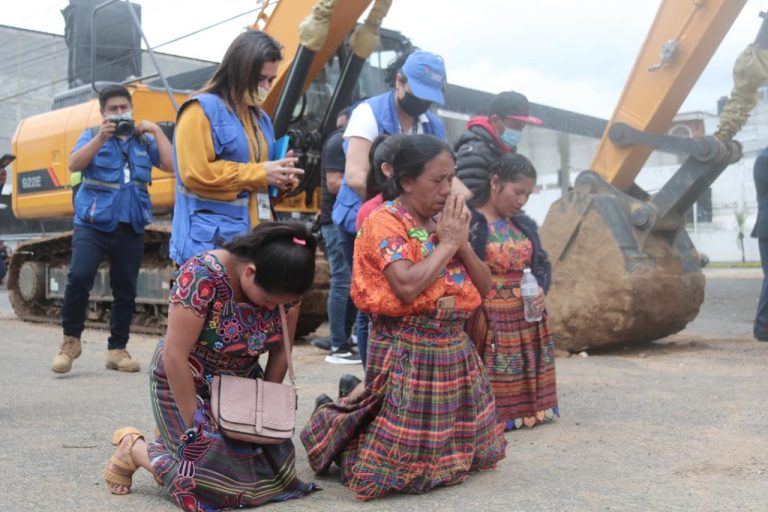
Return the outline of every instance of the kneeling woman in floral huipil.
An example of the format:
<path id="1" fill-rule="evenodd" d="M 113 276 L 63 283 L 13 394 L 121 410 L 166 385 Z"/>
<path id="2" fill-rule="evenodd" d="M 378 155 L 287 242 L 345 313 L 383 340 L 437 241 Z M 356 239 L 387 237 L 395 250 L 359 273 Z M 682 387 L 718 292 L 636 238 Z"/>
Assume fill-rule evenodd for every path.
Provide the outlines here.
<path id="1" fill-rule="evenodd" d="M 432 136 L 416 135 L 404 139 L 393 160 L 394 172 L 387 195 L 396 199 L 386 202 L 366 219 L 356 241 L 351 294 L 357 306 L 372 316 L 365 390 L 317 408 L 301 435 L 312 468 L 317 472 L 325 471 L 335 459 L 340 464 L 342 481 L 363 501 L 396 492 L 421 493 L 437 486 L 461 483 L 471 470 L 490 469 L 503 457 L 506 443 L 498 426 L 489 382 L 478 355 L 463 328 L 467 315 L 480 304 L 480 291 L 489 291 L 490 273 L 468 244 L 470 214 L 462 198 L 450 193 L 455 163 L 450 148 Z"/>
<path id="2" fill-rule="evenodd" d="M 223 249 L 208 251 L 190 259 L 180 268 L 171 294 L 167 333 L 159 343 L 151 364 L 150 394 L 160 437 L 153 443 L 145 443 L 142 434 L 134 428 L 126 427 L 115 432 L 111 441 L 118 446 L 105 471 L 105 480 L 114 494 L 127 494 L 130 490 L 132 474 L 140 467 L 147 469 L 184 511 L 205 511 L 253 506 L 300 497 L 315 489 L 314 484 L 303 483 L 295 476 L 295 450 L 291 440 L 275 445 L 260 445 L 227 439 L 219 432 L 210 412 L 209 383 L 215 374 L 227 374 L 282 382 L 288 369 L 278 305 L 295 305 L 313 282 L 316 241 L 303 224 L 295 222 L 275 222 L 260 225 L 251 233 L 228 243 Z M 293 339 L 299 308 L 294 306 L 287 314 L 289 337 Z M 259 355 L 269 353 L 267 365 L 261 369 Z"/>

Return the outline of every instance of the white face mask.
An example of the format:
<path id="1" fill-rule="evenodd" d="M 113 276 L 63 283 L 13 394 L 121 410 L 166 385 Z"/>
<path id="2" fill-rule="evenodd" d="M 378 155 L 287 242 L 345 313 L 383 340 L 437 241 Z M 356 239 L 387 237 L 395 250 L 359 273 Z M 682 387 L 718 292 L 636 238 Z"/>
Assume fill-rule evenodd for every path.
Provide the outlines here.
<path id="1" fill-rule="evenodd" d="M 132 111 L 130 110 L 121 114 L 109 115 L 107 118 L 114 121 L 127 120 L 132 120 Z"/>
<path id="2" fill-rule="evenodd" d="M 260 107 L 266 99 L 270 91 L 271 90 L 267 88 L 259 87 L 256 93 L 251 92 L 247 92 L 243 100 L 247 105 L 254 107 Z"/>

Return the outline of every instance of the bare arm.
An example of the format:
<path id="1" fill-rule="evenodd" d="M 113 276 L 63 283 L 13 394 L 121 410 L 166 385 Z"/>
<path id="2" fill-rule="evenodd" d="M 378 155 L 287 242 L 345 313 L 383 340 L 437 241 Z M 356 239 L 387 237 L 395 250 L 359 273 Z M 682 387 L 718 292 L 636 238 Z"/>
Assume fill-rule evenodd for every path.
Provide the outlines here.
<path id="1" fill-rule="evenodd" d="M 476 254 L 468 242 L 465 242 L 458 251 L 457 254 L 466 268 L 473 283 L 480 293 L 481 297 L 485 297 L 490 292 L 492 284 L 492 275 L 490 269 Z"/>
<path id="2" fill-rule="evenodd" d="M 338 194 L 338 192 L 342 183 L 343 175 L 343 170 L 338 171 L 332 170 L 326 170 L 326 187 L 330 193 L 334 195 Z"/>
<path id="3" fill-rule="evenodd" d="M 269 350 L 269 356 L 265 371 L 265 380 L 272 382 L 280 383 L 284 380 L 287 370 L 287 356 L 282 338 L 279 342 L 274 342 Z M 288 337 L 292 347 L 300 311 L 300 306 L 296 306 L 286 313 L 286 319 L 288 330 Z"/>
<path id="4" fill-rule="evenodd" d="M 156 141 L 160 158 L 160 163 L 159 168 L 166 172 L 173 172 L 173 160 L 172 147 L 170 142 L 160 127 L 155 123 L 148 121 L 143 121 L 136 126 L 136 133 L 140 135 L 145 133 L 149 133 L 153 135 Z"/>
<path id="5" fill-rule="evenodd" d="M 104 144 L 114 133 L 117 125 L 111 120 L 103 120 L 98 133 L 92 139 L 79 149 L 70 155 L 68 161 L 68 167 L 71 172 L 76 172 L 83 171 L 91 162 L 100 149 Z"/>
<path id="6" fill-rule="evenodd" d="M 195 412 L 197 408 L 196 391 L 192 372 L 189 366 L 188 358 L 202 330 L 205 319 L 178 303 L 174 303 L 169 306 L 168 325 L 162 356 L 173 398 L 187 427 L 193 426 Z"/>
<path id="7" fill-rule="evenodd" d="M 345 170 L 347 184 L 363 199 L 366 195 L 366 182 L 369 169 L 368 155 L 372 142 L 361 137 L 351 137 L 348 142 L 347 155 Z"/>

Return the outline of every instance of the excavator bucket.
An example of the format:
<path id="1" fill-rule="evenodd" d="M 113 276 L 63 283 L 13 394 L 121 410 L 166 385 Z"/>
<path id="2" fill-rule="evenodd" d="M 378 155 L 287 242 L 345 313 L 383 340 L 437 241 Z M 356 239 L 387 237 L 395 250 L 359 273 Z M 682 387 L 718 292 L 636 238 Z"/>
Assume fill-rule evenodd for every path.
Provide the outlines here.
<path id="1" fill-rule="evenodd" d="M 741 147 L 729 137 L 682 139 L 664 134 L 687 95 L 744 5 L 746 0 L 714 0 L 706 2 L 684 2 L 663 0 L 591 165 L 576 178 L 574 189 L 552 205 L 540 233 L 553 265 L 553 282 L 546 300 L 550 328 L 559 347 L 570 351 L 631 345 L 655 340 L 682 330 L 696 316 L 703 301 L 705 281 L 698 254 L 685 230 L 685 215 L 694 202 L 728 165 L 741 157 Z M 654 147 L 691 156 L 661 190 L 651 197 L 633 183 Z"/>
<path id="2" fill-rule="evenodd" d="M 700 265 L 700 257 L 684 229 L 656 230 L 651 227 L 655 211 L 646 202 L 619 191 L 594 172 L 586 171 L 577 177 L 574 189 L 552 205 L 541 231 L 542 242 L 554 264 L 553 280 L 546 302 L 549 324 L 558 347 L 572 352 L 641 343 L 661 338 L 679 331 L 695 318 L 703 301 L 705 280 Z"/>

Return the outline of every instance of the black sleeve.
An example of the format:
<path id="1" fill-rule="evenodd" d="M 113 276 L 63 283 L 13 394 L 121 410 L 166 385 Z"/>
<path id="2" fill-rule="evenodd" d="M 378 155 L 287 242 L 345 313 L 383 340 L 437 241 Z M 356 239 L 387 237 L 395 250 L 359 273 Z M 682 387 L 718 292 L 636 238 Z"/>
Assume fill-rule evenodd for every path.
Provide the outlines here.
<path id="1" fill-rule="evenodd" d="M 469 142 L 458 147 L 456 158 L 456 175 L 475 195 L 487 186 L 489 178 L 488 164 L 486 156 L 483 155 L 482 148 L 477 147 L 477 143 Z"/>
<path id="2" fill-rule="evenodd" d="M 343 148 L 343 134 L 341 131 L 337 131 L 329 137 L 323 147 L 322 154 L 322 169 L 324 173 L 329 172 L 344 172 L 346 160 L 345 154 Z"/>

